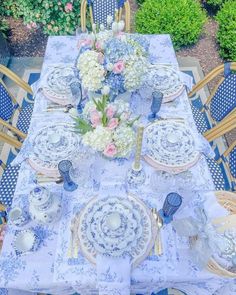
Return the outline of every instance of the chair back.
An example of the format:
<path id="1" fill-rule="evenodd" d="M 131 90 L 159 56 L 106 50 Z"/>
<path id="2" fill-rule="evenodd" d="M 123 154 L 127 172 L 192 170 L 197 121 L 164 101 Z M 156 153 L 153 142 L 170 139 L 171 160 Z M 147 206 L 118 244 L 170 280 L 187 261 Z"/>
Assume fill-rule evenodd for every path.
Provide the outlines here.
<path id="1" fill-rule="evenodd" d="M 12 118 L 14 107 L 14 103 L 13 105 L 12 99 L 5 87 L 0 80 L 0 118 L 7 121 Z"/>
<path id="2" fill-rule="evenodd" d="M 236 178 L 236 144 L 235 146 L 231 152 L 230 151 L 229 158 L 229 166 L 231 174 L 235 180 Z"/>
<path id="3" fill-rule="evenodd" d="M 120 20 L 122 15 L 122 9 L 125 8 L 125 19 L 126 31 L 130 31 L 130 8 L 129 1 L 127 0 L 82 0 L 81 3 L 81 28 L 83 32 L 86 31 L 86 6 L 90 7 L 89 8 L 90 16 L 92 25 L 94 23 L 98 25 L 99 25 L 103 24 L 106 29 L 110 29 L 109 25 L 107 23 L 107 17 L 110 16 L 115 20 Z"/>
<path id="4" fill-rule="evenodd" d="M 108 16 L 112 16 L 113 20 L 115 20 L 116 12 L 118 12 L 119 6 L 118 2 L 120 1 L 118 0 L 92 0 L 90 6 L 91 4 L 93 16 L 93 23 L 98 24 L 98 25 L 102 24 L 106 27 L 104 28 L 108 28 L 107 22 L 107 18 Z"/>
<path id="5" fill-rule="evenodd" d="M 234 109 L 236 108 L 236 74 L 231 71 L 230 68 L 230 63 L 226 63 L 224 66 L 224 79 L 223 81 L 218 88 L 216 92 L 212 98 L 210 105 L 210 113 L 212 118 L 217 122 L 221 121 L 224 118 Z"/>

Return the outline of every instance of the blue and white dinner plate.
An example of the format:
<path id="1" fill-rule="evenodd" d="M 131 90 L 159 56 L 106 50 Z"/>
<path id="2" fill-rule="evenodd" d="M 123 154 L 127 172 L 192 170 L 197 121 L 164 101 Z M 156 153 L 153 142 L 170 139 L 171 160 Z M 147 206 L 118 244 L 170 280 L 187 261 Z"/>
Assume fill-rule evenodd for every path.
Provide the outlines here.
<path id="1" fill-rule="evenodd" d="M 72 92 L 71 91 L 70 84 L 71 80 L 75 75 L 74 76 L 74 71 L 72 66 L 64 65 L 57 65 L 49 70 L 45 80 L 45 84 L 43 87 L 43 92 L 46 97 L 56 103 L 63 105 L 69 104 L 73 102 Z"/>
<path id="2" fill-rule="evenodd" d="M 145 128 L 144 137 L 145 154 L 144 157 L 145 161 L 156 169 L 174 173 L 182 172 L 190 168 L 198 161 L 200 156 L 200 152 L 196 148 L 193 136 L 190 129 L 182 122 L 173 120 L 158 120 L 151 124 L 150 124 Z"/>
<path id="3" fill-rule="evenodd" d="M 133 195 L 128 195 L 127 198 L 123 198 L 113 195 L 102 199 L 94 198 L 87 204 L 80 214 L 77 227 L 77 233 L 81 250 L 87 259 L 93 263 L 96 263 L 96 254 L 98 253 L 107 255 L 113 257 L 119 257 L 129 255 L 133 266 L 136 266 L 149 255 L 150 251 L 153 246 L 155 240 L 156 230 L 155 223 L 149 210 L 142 201 Z"/>
<path id="4" fill-rule="evenodd" d="M 33 150 L 29 157 L 29 162 L 32 167 L 37 171 L 42 173 L 46 175 L 58 175 L 58 171 L 57 167 L 59 162 L 66 159 L 72 159 L 78 151 L 80 140 L 80 138 L 78 134 L 72 131 L 71 125 L 64 123 L 55 125 L 55 124 L 50 125 L 39 130 L 35 136 L 32 142 Z M 51 139 L 57 134 L 59 138 L 59 142 L 55 143 Z"/>
<path id="5" fill-rule="evenodd" d="M 149 66 L 145 81 L 145 84 L 149 87 L 156 91 L 161 91 L 163 94 L 163 103 L 172 101 L 182 93 L 184 89 L 184 86 L 180 78 L 180 76 L 177 70 L 176 70 L 171 66 L 158 64 L 154 64 Z"/>

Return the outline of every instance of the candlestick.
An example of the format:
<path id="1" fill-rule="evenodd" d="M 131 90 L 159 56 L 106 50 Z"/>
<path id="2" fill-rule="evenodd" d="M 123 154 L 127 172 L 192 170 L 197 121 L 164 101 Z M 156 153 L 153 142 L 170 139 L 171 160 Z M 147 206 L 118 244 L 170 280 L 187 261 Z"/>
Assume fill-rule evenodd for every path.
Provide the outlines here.
<path id="1" fill-rule="evenodd" d="M 134 165 L 134 170 L 140 170 L 141 168 L 140 162 L 141 158 L 142 145 L 143 137 L 144 128 L 145 127 L 141 126 L 139 128 L 138 126 L 137 134 L 136 145 L 136 149 Z"/>

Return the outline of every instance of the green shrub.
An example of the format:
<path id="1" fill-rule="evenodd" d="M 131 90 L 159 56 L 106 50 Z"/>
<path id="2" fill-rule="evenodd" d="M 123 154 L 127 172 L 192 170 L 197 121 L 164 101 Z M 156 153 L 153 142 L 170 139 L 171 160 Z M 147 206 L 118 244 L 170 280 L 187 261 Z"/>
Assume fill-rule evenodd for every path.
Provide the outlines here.
<path id="1" fill-rule="evenodd" d="M 7 38 L 7 36 L 6 35 L 9 28 L 9 27 L 7 23 L 4 19 L 1 18 L 0 21 L 0 31 L 5 38 Z"/>
<path id="2" fill-rule="evenodd" d="M 5 14 L 10 15 L 16 18 L 22 17 L 25 24 L 30 28 L 35 29 L 38 25 L 42 25 L 43 31 L 50 35 L 66 35 L 71 34 L 75 31 L 78 26 L 80 22 L 80 1 L 60 0 L 4 0 L 3 4 L 5 8 Z"/>
<path id="3" fill-rule="evenodd" d="M 220 47 L 220 54 L 223 58 L 236 61 L 236 0 L 232 0 L 225 2 L 225 3 L 222 8 L 218 13 L 216 17 L 217 20 L 219 24 L 219 27 L 217 35 L 217 39 L 219 43 Z"/>
<path id="4" fill-rule="evenodd" d="M 197 41 L 202 31 L 206 18 L 205 12 L 203 11 L 199 2 L 195 0 L 146 0 L 136 14 L 136 28 L 137 32 L 141 33 L 152 34 L 163 34 L 167 33 L 171 35 L 173 43 L 176 49 L 179 49 L 181 46 L 193 44 Z"/>
<path id="5" fill-rule="evenodd" d="M 138 5 L 142 5 L 143 4 L 145 0 L 137 0 Z"/>

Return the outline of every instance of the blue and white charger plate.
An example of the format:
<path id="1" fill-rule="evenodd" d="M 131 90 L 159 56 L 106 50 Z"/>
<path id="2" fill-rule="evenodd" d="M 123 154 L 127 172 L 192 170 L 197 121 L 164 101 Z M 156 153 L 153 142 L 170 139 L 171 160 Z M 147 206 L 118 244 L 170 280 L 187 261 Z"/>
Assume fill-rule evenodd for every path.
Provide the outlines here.
<path id="1" fill-rule="evenodd" d="M 45 84 L 43 87 L 43 92 L 46 97 L 54 102 L 58 104 L 64 105 L 71 104 L 73 101 L 73 97 L 71 92 L 70 83 L 71 79 L 74 77 L 74 71 L 72 67 L 73 66 L 63 65 L 57 65 L 49 71 L 46 77 Z"/>
<path id="2" fill-rule="evenodd" d="M 95 264 L 96 262 L 96 254 L 98 253 L 114 257 L 119 257 L 129 255 L 131 260 L 132 266 L 135 267 L 148 256 L 154 244 L 156 233 L 156 226 L 150 211 L 142 201 L 135 196 L 129 194 L 126 199 L 116 196 L 110 196 L 103 199 L 93 198 L 85 207 L 80 214 L 76 228 L 79 241 L 80 248 L 85 257 L 91 262 Z M 109 223 L 109 218 L 113 215 L 119 215 L 119 224 L 114 228 Z"/>
<path id="3" fill-rule="evenodd" d="M 149 87 L 150 87 L 155 91 L 159 91 L 163 93 L 163 103 L 169 102 L 174 100 L 176 98 L 183 92 L 184 88 L 184 86 L 180 78 L 180 76 L 177 70 L 170 66 L 157 64 L 152 64 L 154 65 L 149 65 L 148 71 L 145 80 L 145 84 Z"/>
<path id="4" fill-rule="evenodd" d="M 72 131 L 72 128 L 70 124 L 63 123 L 55 125 L 55 124 L 40 129 L 34 138 L 32 144 L 33 150 L 29 157 L 29 162 L 32 167 L 37 171 L 49 176 L 53 175 L 58 176 L 58 163 L 62 160 L 68 159 L 72 159 L 78 151 L 80 141 L 80 137 L 76 133 Z M 60 144 L 56 145 L 51 143 L 50 138 L 54 134 L 60 135 L 61 140 Z"/>
<path id="5" fill-rule="evenodd" d="M 158 170 L 161 170 L 172 173 L 179 173 L 187 170 L 197 163 L 200 157 L 200 152 L 196 149 L 194 139 L 190 129 L 182 122 L 173 120 L 160 120 L 148 125 L 145 129 L 144 135 L 144 139 L 145 153 L 144 158 L 147 163 Z"/>

